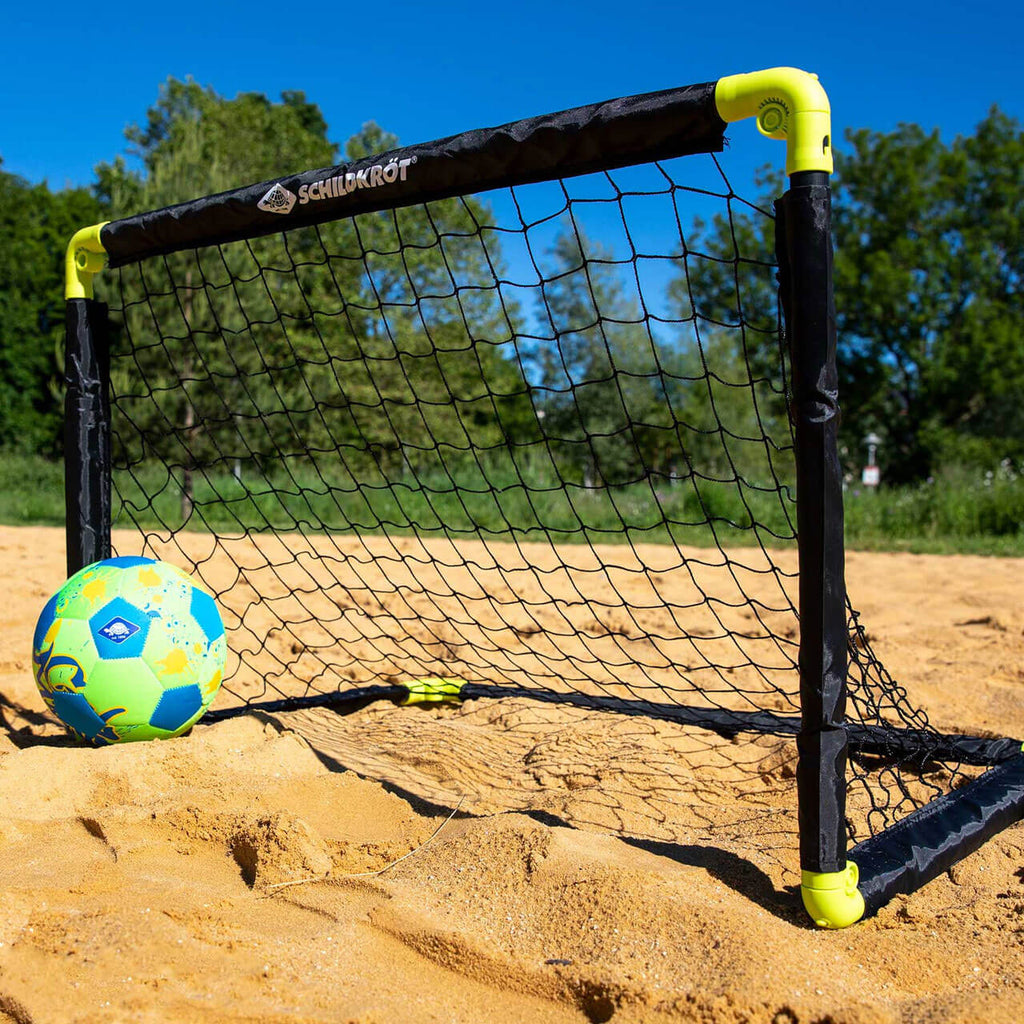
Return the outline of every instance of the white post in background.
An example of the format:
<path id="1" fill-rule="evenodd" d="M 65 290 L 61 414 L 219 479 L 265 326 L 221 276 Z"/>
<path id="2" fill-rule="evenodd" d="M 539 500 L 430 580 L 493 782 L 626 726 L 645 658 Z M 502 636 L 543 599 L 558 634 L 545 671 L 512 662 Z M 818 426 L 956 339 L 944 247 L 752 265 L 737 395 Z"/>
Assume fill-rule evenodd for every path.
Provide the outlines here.
<path id="1" fill-rule="evenodd" d="M 880 481 L 880 470 L 876 462 L 876 454 L 878 447 L 881 443 L 881 438 L 873 432 L 868 434 L 864 441 L 868 448 L 868 460 L 862 471 L 862 483 L 868 487 L 877 487 Z"/>

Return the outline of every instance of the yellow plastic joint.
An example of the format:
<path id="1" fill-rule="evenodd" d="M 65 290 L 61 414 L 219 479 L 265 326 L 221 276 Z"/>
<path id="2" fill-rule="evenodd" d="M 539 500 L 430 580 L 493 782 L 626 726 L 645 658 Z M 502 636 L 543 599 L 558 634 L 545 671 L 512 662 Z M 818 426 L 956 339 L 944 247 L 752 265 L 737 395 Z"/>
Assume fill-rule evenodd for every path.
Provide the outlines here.
<path id="1" fill-rule="evenodd" d="M 834 929 L 843 928 L 858 922 L 865 913 L 864 899 L 858 889 L 859 871 L 856 863 L 847 861 L 843 871 L 827 873 L 802 872 L 801 894 L 805 908 L 818 927 Z"/>
<path id="2" fill-rule="evenodd" d="M 93 298 L 93 277 L 106 267 L 107 255 L 100 238 L 100 231 L 109 221 L 78 230 L 70 241 L 67 249 L 65 267 L 65 299 Z"/>
<path id="3" fill-rule="evenodd" d="M 407 682 L 403 684 L 408 692 L 407 696 L 399 702 L 403 706 L 425 703 L 456 702 L 461 701 L 461 692 L 463 681 L 455 678 L 435 677 L 428 677 Z"/>
<path id="4" fill-rule="evenodd" d="M 759 131 L 770 138 L 786 140 L 787 146 L 786 172 L 791 175 L 799 171 L 833 171 L 830 106 L 828 98 L 816 75 L 793 68 L 779 67 L 761 71 L 724 77 L 717 82 L 715 96 L 717 109 L 723 120 L 729 123 L 756 116 Z"/>

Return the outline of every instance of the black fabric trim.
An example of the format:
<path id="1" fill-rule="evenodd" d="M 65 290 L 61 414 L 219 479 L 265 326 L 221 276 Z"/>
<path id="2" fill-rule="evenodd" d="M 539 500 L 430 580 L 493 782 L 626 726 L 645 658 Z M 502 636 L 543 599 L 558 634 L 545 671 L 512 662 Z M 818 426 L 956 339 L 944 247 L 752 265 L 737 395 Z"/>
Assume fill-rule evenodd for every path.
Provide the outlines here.
<path id="1" fill-rule="evenodd" d="M 598 711 L 660 719 L 703 729 L 729 739 L 746 733 L 796 738 L 801 726 L 800 718 L 763 711 L 746 711 L 683 705 L 629 698 L 584 694 L 519 686 L 482 683 L 465 683 L 458 696 L 461 700 L 522 698 Z M 958 735 L 943 735 L 871 725 L 848 725 L 850 751 L 882 759 L 888 764 L 920 765 L 935 762 L 954 762 L 979 766 L 990 766 L 1019 755 L 1022 741 L 1010 739 L 992 739 Z M 210 721 L 256 712 L 284 712 L 311 707 L 336 706 L 351 710 L 350 705 L 361 707 L 376 700 L 388 700 L 401 703 L 409 697 L 409 690 L 401 684 L 367 686 L 333 693 L 281 699 L 208 712 L 204 719 Z"/>
<path id="2" fill-rule="evenodd" d="M 563 178 L 645 162 L 723 149 L 726 124 L 717 113 L 713 82 L 606 101 L 403 148 L 352 163 L 290 175 L 113 222 L 102 228 L 101 240 L 113 268 L 154 255 L 260 236 L 359 214 L 553 178 Z M 294 206 L 288 214 L 266 212 L 257 205 L 276 183 L 298 197 L 303 186 L 392 165 L 397 168 L 408 160 L 397 180 Z"/>
<path id="3" fill-rule="evenodd" d="M 202 718 L 203 722 L 215 722 L 248 714 L 288 712 L 319 707 L 333 707 L 346 713 L 353 712 L 380 700 L 388 700 L 399 703 L 409 695 L 407 688 L 397 684 L 382 684 L 356 688 L 328 694 L 314 694 L 301 697 L 284 698 L 277 700 L 248 703 L 238 706 L 207 711 Z"/>
<path id="4" fill-rule="evenodd" d="M 105 304 L 88 299 L 69 299 L 65 311 L 65 383 L 64 422 L 67 572 L 69 577 L 85 566 L 109 557 L 111 552 L 111 415 L 109 397 L 109 345 L 107 308 Z"/>
<path id="5" fill-rule="evenodd" d="M 977 849 L 996 834 L 1024 817 L 1024 755 L 1015 757 L 990 770 L 966 786 L 939 798 L 850 851 L 850 858 L 857 863 L 860 873 L 859 888 L 865 900 L 867 914 L 873 914 L 896 895 L 913 892 Z"/>
<path id="6" fill-rule="evenodd" d="M 1018 755 L 1022 745 L 1019 739 L 976 737 L 956 734 L 944 735 L 930 731 L 848 723 L 846 727 L 849 744 L 849 756 L 869 768 L 884 766 L 912 766 L 921 769 L 929 765 L 948 763 L 985 767 L 997 765 Z"/>
<path id="7" fill-rule="evenodd" d="M 817 872 L 842 871 L 846 858 L 845 806 L 847 735 L 844 725 L 848 641 L 845 597 L 842 479 L 837 440 L 839 417 L 835 314 L 832 289 L 831 201 L 827 173 L 807 172 L 791 176 L 791 187 L 776 204 L 776 240 L 781 298 L 791 356 L 797 493 L 800 640 L 799 663 L 802 727 L 797 740 L 799 755 L 797 774 L 802 869 Z"/>

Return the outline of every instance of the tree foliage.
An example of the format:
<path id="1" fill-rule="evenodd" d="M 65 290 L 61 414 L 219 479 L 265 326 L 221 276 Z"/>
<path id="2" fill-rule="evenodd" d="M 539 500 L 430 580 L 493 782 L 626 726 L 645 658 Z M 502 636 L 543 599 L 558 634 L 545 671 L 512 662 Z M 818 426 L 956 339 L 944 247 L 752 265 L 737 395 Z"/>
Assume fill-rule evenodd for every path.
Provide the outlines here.
<path id="1" fill-rule="evenodd" d="M 685 410 L 684 421 L 691 432 L 688 444 L 694 460 L 717 479 L 737 478 L 756 488 L 768 489 L 792 470 L 792 461 L 777 456 L 790 442 L 785 396 L 784 355 L 780 352 L 774 230 L 770 198 L 753 205 L 733 197 L 709 224 L 697 218 L 684 242 L 685 261 L 668 288 L 671 307 L 679 324 L 675 405 Z M 783 185 L 780 173 L 764 168 L 757 177 L 758 186 L 770 188 L 770 195 L 780 195 Z"/>
<path id="2" fill-rule="evenodd" d="M 886 479 L 894 483 L 922 479 L 947 464 L 971 463 L 993 468 L 1004 458 L 1018 461 L 1024 453 L 1024 410 L 1017 396 L 1024 392 L 1024 299 L 1020 290 L 1024 265 L 1024 140 L 1020 124 L 994 108 L 972 134 L 944 143 L 938 132 L 927 133 L 916 125 L 901 125 L 894 132 L 849 131 L 846 151 L 838 153 L 833 189 L 834 271 L 843 426 L 841 436 L 851 471 L 863 464 L 865 435 L 873 431 L 882 437 L 880 455 Z M 696 226 L 689 277 L 679 277 L 671 288 L 680 317 L 692 316 L 708 324 L 741 324 L 754 378 L 771 373 L 776 302 L 774 276 L 768 269 L 774 253 L 773 223 L 755 210 L 742 211 L 733 199 L 729 214 Z M 782 185 L 773 181 L 770 195 L 778 195 Z M 770 209 L 770 197 L 757 204 Z"/>
<path id="3" fill-rule="evenodd" d="M 530 413 L 527 387 L 512 352 L 514 308 L 501 304 L 494 281 L 502 266 L 496 243 L 489 252 L 476 226 L 490 216 L 481 201 L 465 198 L 350 218 L 281 235 L 173 255 L 124 270 L 117 290 L 122 330 L 129 337 L 116 346 L 132 357 L 114 361 L 113 387 L 134 425 L 121 456 L 133 462 L 158 456 L 183 473 L 187 515 L 193 465 L 267 463 L 285 456 L 338 455 L 343 477 L 387 483 L 439 462 L 456 474 L 470 451 L 503 449 Z M 107 200 L 117 209 L 154 208 L 261 177 L 279 176 L 287 157 L 293 169 L 330 164 L 338 158 L 319 111 L 291 92 L 278 105 L 248 94 L 228 101 L 194 84 L 170 81 L 144 127 L 128 130 L 144 168 L 132 173 L 122 161 L 100 169 Z M 344 155 L 351 161 L 396 147 L 399 141 L 371 121 L 347 142 Z"/>
<path id="4" fill-rule="evenodd" d="M 849 152 L 839 157 L 835 217 L 837 311 L 848 431 L 854 444 L 870 429 L 880 433 L 891 479 L 919 479 L 949 460 L 985 461 L 994 466 L 1004 457 L 1024 454 L 1024 418 L 1019 397 L 1024 387 L 1024 298 L 1021 291 L 1024 251 L 1024 139 L 1019 123 L 994 108 L 971 135 L 943 143 L 937 132 L 925 133 L 918 125 L 902 125 L 887 135 L 864 130 L 848 133 Z"/>
<path id="5" fill-rule="evenodd" d="M 0 160 L 0 232 L 5 242 L 0 248 L 0 449 L 55 455 L 60 450 L 63 394 L 61 383 L 64 311 L 63 300 L 64 255 L 69 238 L 78 228 L 99 221 L 99 205 L 85 188 L 52 192 L 46 184 L 33 185 L 4 171 Z"/>
<path id="6" fill-rule="evenodd" d="M 640 436 L 653 403 L 651 343 L 635 304 L 627 298 L 615 270 L 613 253 L 587 238 L 570 222 L 566 222 L 548 253 L 544 273 L 546 281 L 538 296 L 537 311 L 542 340 L 536 355 L 538 395 L 545 416 L 544 427 L 554 449 L 561 477 L 593 486 L 600 483 L 623 483 L 641 478 L 658 455 Z"/>
<path id="7" fill-rule="evenodd" d="M 157 102 L 148 111 L 145 125 L 130 124 L 125 133 L 136 168 L 130 166 L 123 156 L 97 167 L 97 194 L 114 219 L 300 170 L 334 164 L 338 148 L 327 139 L 327 126 L 317 105 L 308 103 L 302 91 L 283 92 L 281 102 L 273 102 L 260 93 L 242 93 L 230 100 L 190 79 L 182 82 L 171 77 L 161 88 Z"/>

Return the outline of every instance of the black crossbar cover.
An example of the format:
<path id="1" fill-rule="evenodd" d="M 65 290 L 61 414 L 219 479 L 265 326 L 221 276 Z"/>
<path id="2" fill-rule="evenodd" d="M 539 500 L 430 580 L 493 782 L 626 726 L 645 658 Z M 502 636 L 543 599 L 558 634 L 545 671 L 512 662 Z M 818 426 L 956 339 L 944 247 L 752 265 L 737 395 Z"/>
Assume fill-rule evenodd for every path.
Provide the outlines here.
<path id="1" fill-rule="evenodd" d="M 562 178 L 662 159 L 723 150 L 725 123 L 718 114 L 714 99 L 715 83 L 706 83 L 597 103 L 398 149 L 351 163 L 294 174 L 116 221 L 103 227 L 100 238 L 114 268 L 149 256 L 256 237 L 360 214 L 550 179 Z"/>

